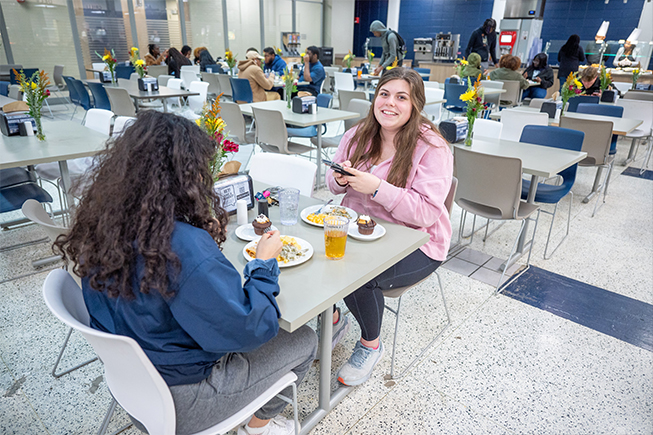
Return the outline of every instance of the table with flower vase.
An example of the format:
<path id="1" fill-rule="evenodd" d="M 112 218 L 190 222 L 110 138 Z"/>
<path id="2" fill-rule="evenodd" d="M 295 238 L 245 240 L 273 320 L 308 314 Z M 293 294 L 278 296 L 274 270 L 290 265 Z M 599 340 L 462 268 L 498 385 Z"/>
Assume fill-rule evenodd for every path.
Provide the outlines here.
<path id="1" fill-rule="evenodd" d="M 0 107 L 1 107 L 7 104 L 18 101 L 18 100 L 13 99 L 2 95 L 0 95 Z"/>
<path id="2" fill-rule="evenodd" d="M 301 434 L 308 434 L 353 388 L 344 385 L 331 392 L 331 350 L 333 304 L 341 300 L 367 282 L 404 258 L 428 241 L 429 237 L 426 233 L 375 218 L 386 230 L 386 235 L 374 241 L 361 241 L 348 237 L 344 258 L 336 261 L 328 259 L 325 254 L 324 233 L 322 228 L 310 225 L 298 218 L 298 223 L 292 226 L 284 226 L 279 223 L 279 207 L 269 207 L 269 218 L 283 235 L 298 237 L 310 243 L 314 250 L 313 256 L 306 262 L 292 267 L 282 268 L 279 278 L 280 292 L 276 299 L 281 312 L 280 327 L 289 332 L 293 332 L 319 314 L 328 321 L 321 322 L 319 353 L 319 406 L 302 422 Z M 238 226 L 234 214 L 229 220 L 227 241 L 223 244 L 223 253 L 241 274 L 247 262 L 242 251 L 247 243 L 236 236 L 235 231 Z M 322 203 L 316 199 L 300 196 L 299 211 L 309 206 Z M 248 222 L 252 222 L 258 211 L 254 208 L 248 211 Z M 262 191 L 267 185 L 254 181 L 254 191 Z"/>
<path id="3" fill-rule="evenodd" d="M 159 86 L 158 91 L 141 91 L 138 86 L 138 82 L 132 80 L 126 81 L 119 85 L 113 85 L 109 83 L 103 83 L 98 79 L 90 79 L 82 81 L 86 83 L 102 83 L 106 87 L 116 87 L 126 89 L 133 100 L 161 99 L 163 103 L 164 112 L 168 112 L 167 105 L 167 98 L 195 96 L 200 95 L 199 93 L 180 89 L 174 89 L 163 86 Z"/>
<path id="4" fill-rule="evenodd" d="M 354 112 L 319 107 L 317 113 L 313 114 L 304 114 L 296 113 L 289 109 L 285 101 L 276 100 L 239 105 L 241 112 L 246 115 L 253 116 L 253 108 L 278 111 L 282 114 L 285 123 L 299 127 L 318 126 L 322 124 L 337 121 L 343 121 L 347 119 L 358 118 L 360 115 Z M 321 160 L 322 150 L 322 128 L 317 128 L 317 158 Z M 322 164 L 320 160 L 317 165 L 316 188 L 320 186 L 322 182 Z"/>

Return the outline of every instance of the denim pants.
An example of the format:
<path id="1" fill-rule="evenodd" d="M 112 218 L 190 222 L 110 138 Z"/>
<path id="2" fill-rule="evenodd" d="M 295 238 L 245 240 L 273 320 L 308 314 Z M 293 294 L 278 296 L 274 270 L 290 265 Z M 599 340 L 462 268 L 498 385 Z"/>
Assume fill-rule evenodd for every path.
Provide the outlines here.
<path id="1" fill-rule="evenodd" d="M 547 92 L 547 90 L 543 88 L 538 86 L 534 86 L 527 89 L 523 91 L 522 99 L 528 98 L 546 98 Z"/>

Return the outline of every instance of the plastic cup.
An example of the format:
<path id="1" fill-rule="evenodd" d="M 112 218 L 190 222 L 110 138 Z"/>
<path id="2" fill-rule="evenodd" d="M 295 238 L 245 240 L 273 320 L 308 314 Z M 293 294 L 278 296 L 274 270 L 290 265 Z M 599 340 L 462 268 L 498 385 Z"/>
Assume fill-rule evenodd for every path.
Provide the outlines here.
<path id="1" fill-rule="evenodd" d="M 344 258 L 347 238 L 347 234 L 349 225 L 349 219 L 341 216 L 327 216 L 324 220 L 325 253 L 328 259 L 337 260 Z"/>
<path id="2" fill-rule="evenodd" d="M 295 225 L 298 219 L 299 197 L 299 190 L 294 188 L 284 188 L 279 193 L 280 219 L 280 224 L 287 226 Z"/>
<path id="3" fill-rule="evenodd" d="M 362 71 L 360 68 L 357 72 L 358 79 L 359 78 L 363 77 L 362 76 Z"/>

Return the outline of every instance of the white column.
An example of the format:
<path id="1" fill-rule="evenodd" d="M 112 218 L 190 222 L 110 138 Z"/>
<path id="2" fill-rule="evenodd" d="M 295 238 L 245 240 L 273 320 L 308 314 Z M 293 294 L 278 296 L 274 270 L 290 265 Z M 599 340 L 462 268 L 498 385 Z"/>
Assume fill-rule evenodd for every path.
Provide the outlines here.
<path id="1" fill-rule="evenodd" d="M 651 52 L 651 43 L 653 43 L 653 2 L 649 1 L 644 1 L 643 7 L 638 26 L 641 31 L 637 45 L 641 47 L 640 54 L 645 55 Z M 650 61 L 650 56 L 642 60 L 642 69 L 647 69 Z"/>
<path id="2" fill-rule="evenodd" d="M 388 5 L 388 13 L 386 27 L 393 29 L 391 30 L 399 31 L 399 20 L 400 8 L 401 0 L 389 0 Z"/>
<path id="3" fill-rule="evenodd" d="M 334 55 L 346 53 L 351 50 L 353 51 L 355 1 L 356 0 L 326 0 L 325 14 L 330 15 L 329 17 L 325 17 L 324 24 L 330 26 L 325 37 L 325 44 L 333 47 Z"/>
<path id="4" fill-rule="evenodd" d="M 500 30 L 501 21 L 504 17 L 505 8 L 506 0 L 495 0 L 493 4 L 492 17 L 497 23 L 497 27 L 496 31 L 499 32 Z M 478 27 L 479 25 L 483 23 L 479 23 Z"/>

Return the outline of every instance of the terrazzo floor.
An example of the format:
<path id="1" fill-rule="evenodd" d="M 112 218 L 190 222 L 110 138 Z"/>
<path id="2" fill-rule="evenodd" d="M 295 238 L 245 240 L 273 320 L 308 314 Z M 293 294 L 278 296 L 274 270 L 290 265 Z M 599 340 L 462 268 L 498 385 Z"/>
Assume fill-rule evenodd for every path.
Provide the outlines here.
<path id="1" fill-rule="evenodd" d="M 352 391 L 311 433 L 316 435 L 375 434 L 625 434 L 653 434 L 653 353 L 494 292 L 494 286 L 444 267 L 440 271 L 452 324 L 406 377 L 389 386 L 383 376 L 389 372 L 390 352 L 384 357 L 368 382 Z M 55 380 L 50 373 L 67 329 L 46 308 L 41 295 L 42 284 L 51 266 L 35 271 L 29 262 L 50 255 L 49 244 L 43 243 L 0 253 L 0 434 L 96 434 L 111 400 L 98 362 Z M 630 142 L 619 141 L 617 162 L 606 203 L 592 219 L 593 204 L 580 203 L 591 187 L 596 170 L 580 168 L 575 186 L 570 235 L 550 261 L 542 258 L 550 217 L 542 214 L 530 263 L 544 269 L 653 305 L 653 181 L 620 175 Z M 397 357 L 398 369 L 404 367 L 427 339 L 440 329 L 446 317 L 434 276 L 405 295 Z M 483 243 L 480 231 L 469 248 L 485 257 L 507 258 L 519 225 L 508 222 Z M 301 421 L 317 404 L 318 364 L 314 364 L 299 390 Z M 62 362 L 63 368 L 94 356 L 90 346 L 75 332 Z M 45 236 L 34 225 L 0 233 L 0 248 Z M 337 368 L 346 360 L 360 332 L 356 325 L 333 352 L 333 387 Z M 394 322 L 391 315 L 383 324 L 382 339 L 390 351 Z M 551 236 L 557 241 L 563 236 L 566 214 L 559 214 Z M 118 409 L 109 428 L 113 431 L 129 421 L 124 411 Z M 460 209 L 454 205 L 452 224 L 455 235 L 459 227 Z M 1 215 L 2 222 L 22 216 L 18 213 Z M 315 196 L 328 199 L 333 195 L 321 189 Z M 336 134 L 337 125 L 329 125 L 328 136 Z M 141 433 L 132 427 L 123 434 Z M 71 116 L 57 110 L 56 117 Z"/>

